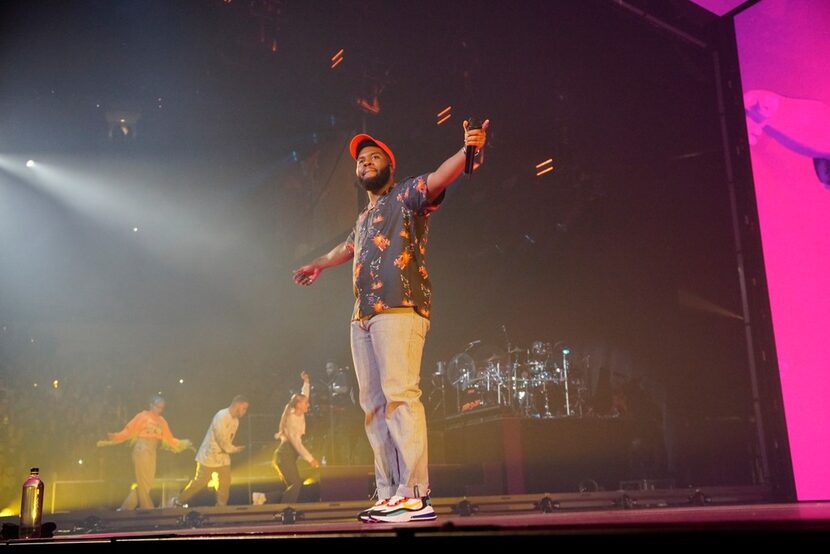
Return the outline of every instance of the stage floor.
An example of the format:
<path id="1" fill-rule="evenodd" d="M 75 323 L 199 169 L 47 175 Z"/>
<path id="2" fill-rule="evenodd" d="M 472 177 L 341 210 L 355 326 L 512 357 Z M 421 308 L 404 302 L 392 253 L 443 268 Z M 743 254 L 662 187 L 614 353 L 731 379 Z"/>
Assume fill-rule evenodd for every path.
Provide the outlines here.
<path id="1" fill-rule="evenodd" d="M 362 523 L 354 519 L 341 521 L 309 522 L 222 526 L 208 529 L 201 528 L 191 529 L 172 528 L 143 532 L 103 534 L 109 538 L 121 536 L 127 537 L 169 535 L 190 536 L 225 535 L 259 535 L 263 536 L 342 534 L 387 534 L 398 529 L 434 529 L 495 532 L 507 532 L 528 530 L 579 531 L 583 532 L 640 529 L 685 530 L 691 527 L 698 529 L 810 529 L 830 531 L 830 503 L 798 503 L 793 504 L 687 507 L 599 510 L 550 513 L 517 514 L 457 515 L 441 515 L 434 521 L 402 524 Z M 73 535 L 65 538 L 84 539 L 100 538 L 102 534 Z"/>
<path id="2" fill-rule="evenodd" d="M 210 522 L 210 514 L 184 509 L 185 514 L 165 525 L 161 521 L 154 529 L 116 532 L 105 530 L 57 535 L 52 539 L 33 541 L 6 541 L 6 545 L 49 546 L 83 545 L 86 550 L 99 546 L 131 548 L 151 541 L 159 548 L 210 540 L 243 541 L 246 549 L 273 546 L 275 540 L 302 539 L 328 545 L 333 538 L 365 541 L 367 546 L 381 546 L 390 539 L 396 541 L 422 539 L 422 546 L 437 544 L 483 547 L 554 541 L 577 542 L 608 542 L 632 544 L 670 542 L 680 538 L 703 544 L 716 544 L 726 538 L 739 538 L 742 544 L 770 545 L 780 539 L 783 545 L 792 540 L 827 543 L 830 539 L 830 503 L 795 503 L 716 506 L 556 510 L 550 513 L 480 513 L 467 516 L 440 512 L 436 521 L 404 524 L 362 523 L 350 517 L 285 523 L 273 521 L 254 523 L 245 521 L 244 511 L 235 511 L 240 517 L 239 523 Z M 201 527 L 185 528 L 183 516 L 189 513 L 204 515 Z M 158 515 L 176 510 L 153 510 Z M 141 526 L 142 516 L 135 520 Z M 258 506 L 261 515 L 264 507 Z"/>

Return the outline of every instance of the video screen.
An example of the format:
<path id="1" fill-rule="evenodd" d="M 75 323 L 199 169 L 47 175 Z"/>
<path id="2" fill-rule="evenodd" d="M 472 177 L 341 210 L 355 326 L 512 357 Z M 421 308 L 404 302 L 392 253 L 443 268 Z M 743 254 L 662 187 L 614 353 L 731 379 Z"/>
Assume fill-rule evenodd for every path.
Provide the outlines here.
<path id="1" fill-rule="evenodd" d="M 830 168 L 830 74 L 827 70 L 827 57 L 830 52 L 830 9 L 824 0 L 765 0 L 736 16 L 735 22 L 755 189 L 772 316 L 798 500 L 830 500 L 830 476 L 825 465 L 830 456 L 830 379 L 830 342 L 827 335 L 830 322 Z"/>

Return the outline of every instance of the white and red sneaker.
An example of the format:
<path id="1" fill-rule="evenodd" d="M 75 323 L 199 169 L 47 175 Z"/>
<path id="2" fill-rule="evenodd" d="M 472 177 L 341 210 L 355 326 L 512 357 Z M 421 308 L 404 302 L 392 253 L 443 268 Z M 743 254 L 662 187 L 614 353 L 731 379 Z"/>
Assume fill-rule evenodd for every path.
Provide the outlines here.
<path id="1" fill-rule="evenodd" d="M 364 522 L 369 522 L 373 521 L 370 515 L 372 511 L 384 508 L 390 499 L 380 499 L 371 507 L 365 510 L 361 511 L 358 515 L 359 521 Z"/>
<path id="2" fill-rule="evenodd" d="M 394 523 L 435 520 L 437 516 L 432 506 L 429 496 L 411 498 L 398 496 L 394 496 L 385 502 L 385 504 L 371 509 L 366 512 L 367 519 L 360 519 L 363 521 Z"/>

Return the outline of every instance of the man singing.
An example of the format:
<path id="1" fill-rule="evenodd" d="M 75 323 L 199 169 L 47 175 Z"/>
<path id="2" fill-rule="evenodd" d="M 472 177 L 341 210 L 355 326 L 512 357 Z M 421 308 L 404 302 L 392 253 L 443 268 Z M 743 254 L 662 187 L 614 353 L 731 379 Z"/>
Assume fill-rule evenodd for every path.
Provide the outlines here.
<path id="1" fill-rule="evenodd" d="M 489 121 L 485 121 L 481 129 L 469 129 L 464 122 L 464 146 L 440 165 L 434 172 L 395 182 L 396 159 L 392 151 L 386 144 L 366 134 L 358 134 L 350 140 L 349 150 L 356 163 L 356 176 L 368 195 L 368 205 L 359 215 L 354 228 L 346 240 L 327 253 L 294 271 L 294 282 L 307 286 L 313 284 L 323 270 L 353 260 L 353 282 L 356 299 L 351 325 L 351 347 L 359 389 L 359 401 L 365 415 L 365 429 L 374 454 L 378 502 L 358 515 L 362 522 L 400 522 L 430 520 L 436 517 L 429 496 L 426 420 L 419 387 L 421 358 L 431 310 L 431 286 L 425 262 L 429 216 L 442 202 L 445 190 L 464 171 L 467 145 L 479 152 L 485 144 Z"/>

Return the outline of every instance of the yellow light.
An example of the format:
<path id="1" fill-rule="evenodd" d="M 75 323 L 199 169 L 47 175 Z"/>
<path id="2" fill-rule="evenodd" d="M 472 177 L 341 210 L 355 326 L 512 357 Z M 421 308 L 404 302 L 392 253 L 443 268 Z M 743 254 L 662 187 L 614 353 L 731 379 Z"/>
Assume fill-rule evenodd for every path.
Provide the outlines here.
<path id="1" fill-rule="evenodd" d="M 339 58 L 343 55 L 344 51 L 344 49 L 340 49 L 331 59 L 332 62 L 336 61 Z"/>
<path id="2" fill-rule="evenodd" d="M 182 378 L 181 378 L 178 380 L 179 384 L 183 384 L 184 383 L 184 379 Z"/>
<path id="3" fill-rule="evenodd" d="M 548 159 L 548 160 L 536 165 L 536 169 L 540 169 L 543 166 L 548 165 L 546 164 L 551 164 L 553 160 L 552 159 Z"/>
<path id="4" fill-rule="evenodd" d="M 83 465 L 84 462 L 83 459 L 79 459 L 78 462 L 79 465 Z"/>
<path id="5" fill-rule="evenodd" d="M 537 177 L 542 175 L 551 171 L 553 171 L 554 168 L 553 167 L 549 167 L 537 173 Z"/>
<path id="6" fill-rule="evenodd" d="M 343 61 L 343 58 L 339 58 L 338 60 L 331 65 L 331 69 L 333 69 Z"/>
<path id="7" fill-rule="evenodd" d="M 446 121 L 450 118 L 451 118 L 452 114 L 451 113 L 440 119 L 437 123 L 437 125 L 440 125 Z"/>
<path id="8" fill-rule="evenodd" d="M 0 511 L 0 517 L 8 517 L 13 516 L 18 514 L 15 508 L 11 507 L 6 507 L 1 510 Z"/>
<path id="9" fill-rule="evenodd" d="M 60 384 L 60 383 L 58 379 L 54 379 L 56 380 L 53 380 L 52 385 L 54 389 L 58 389 Z"/>
<path id="10" fill-rule="evenodd" d="M 438 113 L 436 117 L 440 118 L 452 109 L 452 106 L 448 106 L 447 108 Z"/>
<path id="11" fill-rule="evenodd" d="M 311 478 L 308 478 L 303 481 L 303 485 L 307 485 L 306 486 L 314 484 L 316 482 L 315 479 Z"/>
<path id="12" fill-rule="evenodd" d="M 218 490 L 219 484 L 219 479 L 218 472 L 213 472 L 212 471 L 210 480 L 208 483 L 207 487 L 216 490 Z"/>

